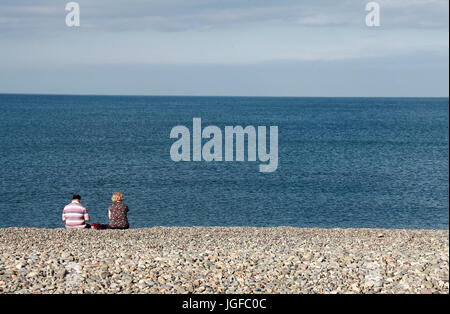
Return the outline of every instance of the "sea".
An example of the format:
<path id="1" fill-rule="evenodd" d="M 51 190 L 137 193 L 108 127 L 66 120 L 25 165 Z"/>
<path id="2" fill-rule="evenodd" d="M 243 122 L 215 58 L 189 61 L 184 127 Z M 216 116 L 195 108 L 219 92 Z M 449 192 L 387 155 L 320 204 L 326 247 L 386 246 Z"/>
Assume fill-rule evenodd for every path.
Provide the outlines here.
<path id="1" fill-rule="evenodd" d="M 113 192 L 122 192 L 129 207 L 130 228 L 161 226 L 282 226 L 336 228 L 372 228 L 449 229 L 449 98 L 317 98 L 249 97 L 139 96 L 101 96 L 0 94 L 0 227 L 33 227 L 64 228 L 61 218 L 63 207 L 70 202 L 73 194 L 80 194 L 93 222 L 108 223 L 107 212 Z M 193 118 L 201 118 L 202 128 L 212 124 L 224 130 L 225 126 L 278 126 L 278 166 L 275 172 L 259 172 L 260 161 L 172 161 L 170 148 L 176 140 L 169 135 L 174 126 L 183 125 L 192 131 Z"/>

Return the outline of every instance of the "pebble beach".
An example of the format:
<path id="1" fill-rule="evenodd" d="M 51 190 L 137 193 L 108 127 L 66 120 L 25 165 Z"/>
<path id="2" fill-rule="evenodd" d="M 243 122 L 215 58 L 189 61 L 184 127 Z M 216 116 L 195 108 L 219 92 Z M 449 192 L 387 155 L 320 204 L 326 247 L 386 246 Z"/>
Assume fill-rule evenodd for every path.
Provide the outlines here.
<path id="1" fill-rule="evenodd" d="M 82 230 L 19 228 L 0 228 L 0 294 L 21 293 L 58 293 L 347 293 L 449 293 L 449 230 L 327 229 L 309 229 L 289 227 L 264 228 L 246 227 L 154 227 L 124 230 Z"/>

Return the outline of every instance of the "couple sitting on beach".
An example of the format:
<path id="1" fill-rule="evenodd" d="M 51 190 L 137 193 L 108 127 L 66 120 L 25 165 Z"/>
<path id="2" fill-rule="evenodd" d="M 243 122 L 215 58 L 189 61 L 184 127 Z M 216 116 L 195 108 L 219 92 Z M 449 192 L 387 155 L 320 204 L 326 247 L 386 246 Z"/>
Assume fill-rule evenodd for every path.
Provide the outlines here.
<path id="1" fill-rule="evenodd" d="M 114 192 L 112 198 L 113 204 L 109 204 L 108 212 L 109 224 L 101 224 L 93 223 L 92 226 L 85 222 L 91 220 L 86 208 L 81 203 L 81 199 L 80 195 L 73 195 L 72 202 L 64 207 L 62 219 L 66 224 L 66 228 L 72 229 L 73 228 L 85 228 L 106 229 L 128 229 L 129 227 L 127 216 L 128 210 L 129 212 L 128 206 L 123 203 L 123 194 L 119 192 Z"/>

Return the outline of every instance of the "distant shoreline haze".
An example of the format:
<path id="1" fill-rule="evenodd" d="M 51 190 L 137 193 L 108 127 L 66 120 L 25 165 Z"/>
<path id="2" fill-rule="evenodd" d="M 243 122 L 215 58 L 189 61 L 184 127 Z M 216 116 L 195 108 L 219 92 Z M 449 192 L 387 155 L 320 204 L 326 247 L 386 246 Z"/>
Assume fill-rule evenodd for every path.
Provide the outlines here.
<path id="1" fill-rule="evenodd" d="M 286 98 L 309 99 L 449 99 L 449 96 L 375 96 L 267 96 L 237 95 L 184 95 L 146 94 L 94 94 L 82 93 L 78 94 L 62 93 L 22 93 L 0 92 L 0 95 L 23 96 L 65 96 L 84 97 L 82 96 L 91 97 L 173 97 L 212 98 Z"/>
<path id="2" fill-rule="evenodd" d="M 0 93 L 86 94 L 93 95 L 136 95 L 140 96 L 153 95 L 182 96 L 190 95 L 194 96 L 285 97 L 449 97 L 448 47 L 446 54 L 425 53 L 382 58 L 326 61 L 278 62 L 221 65 L 189 64 L 184 65 L 170 64 L 106 64 L 45 66 L 40 64 L 14 66 L 5 64 L 0 73 Z"/>

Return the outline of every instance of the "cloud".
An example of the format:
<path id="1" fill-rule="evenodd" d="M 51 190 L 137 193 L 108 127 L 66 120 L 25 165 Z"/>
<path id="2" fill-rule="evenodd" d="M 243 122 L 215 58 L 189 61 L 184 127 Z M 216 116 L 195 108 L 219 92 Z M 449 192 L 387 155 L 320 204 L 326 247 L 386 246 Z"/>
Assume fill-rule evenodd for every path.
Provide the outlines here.
<path id="1" fill-rule="evenodd" d="M 94 30 L 110 31 L 139 30 L 151 30 L 163 32 L 244 27 L 256 25 L 268 25 L 352 26 L 364 27 L 365 5 L 369 0 L 356 0 L 338 1 L 322 0 L 307 2 L 296 0 L 261 0 L 255 1 L 233 0 L 192 0 L 188 1 L 174 0 L 158 0 L 154 1 L 134 0 L 123 1 L 99 0 L 79 0 L 83 25 Z M 57 25 L 63 26 L 64 17 L 66 13 L 64 9 L 65 2 L 58 0 L 23 1 L 3 0 L 0 6 L 0 17 L 3 21 L 0 25 L 0 34 L 3 30 L 22 32 L 26 31 L 39 32 L 47 32 L 51 29 L 58 31 Z M 449 4 L 447 0 L 377 0 L 380 4 L 382 23 L 384 27 L 448 28 L 448 10 Z M 15 23 L 12 25 L 5 22 L 6 18 L 14 19 Z"/>
<path id="2" fill-rule="evenodd" d="M 441 77 L 448 72 L 448 64 L 441 61 L 448 59 L 448 0 L 378 0 L 381 7 L 381 28 L 368 28 L 365 24 L 365 4 L 370 0 L 317 0 L 313 1 L 283 0 L 78 0 L 81 8 L 81 28 L 68 28 L 65 24 L 65 0 L 1 0 L 0 7 L 0 80 L 3 91 L 33 90 L 32 84 L 36 83 L 35 92 L 53 91 L 52 86 L 56 86 L 54 91 L 70 92 L 69 86 L 77 86 L 78 82 L 88 82 L 89 69 L 96 68 L 96 79 L 75 92 L 91 91 L 95 93 L 102 84 L 107 88 L 120 90 L 122 84 L 146 82 L 147 75 L 152 77 L 152 86 L 158 86 L 160 78 L 165 75 L 167 82 L 153 93 L 182 93 L 187 81 L 181 77 L 172 88 L 172 77 L 176 77 L 179 70 L 190 68 L 188 77 L 205 77 L 192 89 L 193 93 L 219 94 L 229 83 L 230 89 L 226 94 L 263 94 L 275 85 L 272 94 L 295 94 L 298 76 L 308 85 L 304 94 L 313 88 L 322 89 L 321 82 L 327 82 L 330 94 L 341 74 L 346 75 L 348 84 L 363 81 L 366 75 L 377 75 L 371 82 L 382 82 L 384 77 L 390 78 L 395 72 L 395 66 L 403 60 L 402 94 L 409 95 L 406 89 L 417 90 L 421 83 L 421 73 L 428 73 L 429 77 Z M 439 93 L 433 87 L 439 80 L 426 79 L 422 95 L 448 93 L 447 85 L 439 83 Z M 145 85 L 134 91 L 131 86 L 124 93 L 148 93 Z M 224 81 L 220 79 L 233 67 L 241 69 Z M 384 61 L 388 59 L 383 74 L 375 74 Z M 248 75 L 241 89 L 235 79 Z M 358 72 L 358 80 L 347 73 L 350 68 Z M 260 88 L 259 82 L 268 76 L 267 85 Z M 413 69 L 415 84 L 411 81 L 408 69 Z M 332 73 L 326 69 L 333 64 L 337 66 Z M 428 69 L 419 68 L 423 59 Z M 290 88 L 281 93 L 283 86 L 290 84 Z M 386 84 L 375 94 L 382 95 Z M 425 57 L 412 59 L 410 55 L 419 55 Z M 439 56 L 439 62 L 431 62 L 435 56 Z M 265 68 L 257 75 L 252 71 Z M 322 69 L 322 75 L 317 75 L 317 68 Z M 252 85 L 255 92 L 246 92 Z M 35 79 L 27 81 L 28 74 Z M 210 89 L 201 90 L 210 83 Z M 118 71 L 107 72 L 110 67 Z M 253 78 L 256 83 L 248 85 Z M 40 85 L 43 76 L 45 84 Z M 310 77 L 316 78 L 313 84 Z"/>
<path id="3" fill-rule="evenodd" d="M 423 7 L 430 6 L 448 6 L 448 1 L 444 0 L 376 0 L 381 6 L 385 8 L 394 7 L 403 7 L 401 8 L 419 6 Z"/>
<path id="4" fill-rule="evenodd" d="M 7 68 L 0 72 L 0 92 L 31 93 L 138 95 L 181 95 L 272 96 L 312 96 L 333 97 L 337 96 L 374 97 L 448 97 L 448 57 L 425 54 L 416 54 L 382 58 L 364 58 L 357 60 L 315 61 L 301 62 L 295 61 L 273 62 L 245 65 L 113 65 L 66 66 L 60 67 L 51 66 L 35 68 L 35 67 L 12 69 Z"/>
<path id="5" fill-rule="evenodd" d="M 81 8 L 81 28 L 68 28 L 65 24 L 65 4 L 59 0 L 23 1 L 2 0 L 0 7 L 0 65 L 67 64 L 248 64 L 278 60 L 337 60 L 405 54 L 415 52 L 435 52 L 448 55 L 448 10 L 441 9 L 448 6 L 448 1 L 436 0 L 380 0 L 382 28 L 370 29 L 364 23 L 366 1 L 358 0 L 337 1 L 325 0 L 309 2 L 290 0 L 261 0 L 255 1 L 233 0 L 186 0 L 130 0 L 126 2 L 99 0 L 79 0 Z"/>
<path id="6" fill-rule="evenodd" d="M 296 21 L 300 25 L 318 26 L 320 25 L 324 26 L 339 25 L 343 25 L 348 24 L 348 19 L 342 17 L 337 16 L 339 17 L 329 15 L 321 14 L 316 14 L 318 15 L 314 15 L 301 17 Z"/>

